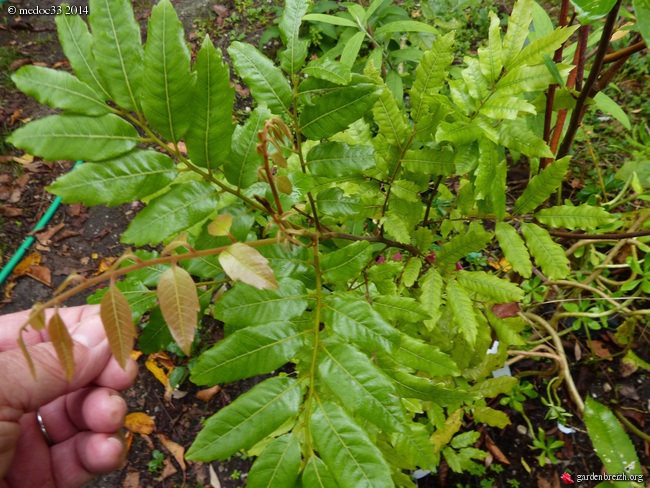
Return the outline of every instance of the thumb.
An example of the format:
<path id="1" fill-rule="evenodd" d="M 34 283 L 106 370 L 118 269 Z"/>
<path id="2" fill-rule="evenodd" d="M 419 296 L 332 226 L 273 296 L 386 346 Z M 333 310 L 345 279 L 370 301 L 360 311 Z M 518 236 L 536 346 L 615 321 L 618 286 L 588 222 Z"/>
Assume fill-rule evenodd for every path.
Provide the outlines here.
<path id="1" fill-rule="evenodd" d="M 104 370 L 110 358 L 110 351 L 101 326 L 101 318 L 97 315 L 93 315 L 82 320 L 72 337 L 74 341 L 75 372 L 70 382 L 67 381 L 65 373 L 60 364 L 52 342 L 45 342 L 27 347 L 27 351 L 33 362 L 36 375 L 32 376 L 26 359 L 19 348 L 0 353 L 0 370 L 2 377 L 3 388 L 0 388 L 0 421 L 17 421 L 23 413 L 31 412 L 63 395 L 87 386 Z"/>

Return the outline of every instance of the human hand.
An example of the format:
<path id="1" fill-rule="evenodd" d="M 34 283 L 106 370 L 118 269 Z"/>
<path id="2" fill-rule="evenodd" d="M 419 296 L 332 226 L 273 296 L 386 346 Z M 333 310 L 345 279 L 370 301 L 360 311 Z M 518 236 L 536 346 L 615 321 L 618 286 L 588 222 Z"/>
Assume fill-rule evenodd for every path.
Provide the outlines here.
<path id="1" fill-rule="evenodd" d="M 132 359 L 124 372 L 111 355 L 97 305 L 59 309 L 59 315 L 67 326 L 74 341 L 75 372 L 71 382 L 67 381 L 46 331 L 38 332 L 29 329 L 23 336 L 36 370 L 36 380 L 32 377 L 24 357 L 17 344 L 19 330 L 29 316 L 29 311 L 0 316 L 0 488 L 37 487 L 77 488 L 88 482 L 97 474 L 112 471 L 120 466 L 124 458 L 124 445 L 118 434 L 123 424 L 127 406 L 117 391 L 129 388 L 137 373 L 137 365 Z M 37 410 L 52 444 L 46 440 L 37 420 Z M 53 310 L 47 310 L 46 321 L 52 316 Z"/>

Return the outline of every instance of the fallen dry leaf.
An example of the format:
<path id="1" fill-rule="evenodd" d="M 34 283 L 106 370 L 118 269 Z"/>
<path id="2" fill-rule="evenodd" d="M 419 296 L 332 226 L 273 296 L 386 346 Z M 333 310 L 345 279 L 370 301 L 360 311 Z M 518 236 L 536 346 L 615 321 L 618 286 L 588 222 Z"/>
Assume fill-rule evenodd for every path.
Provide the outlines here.
<path id="1" fill-rule="evenodd" d="M 210 483 L 212 487 L 213 488 L 221 488 L 221 484 L 217 475 L 211 463 L 209 466 L 210 479 Z"/>
<path id="2" fill-rule="evenodd" d="M 52 237 L 65 227 L 65 223 L 61 222 L 61 223 L 52 226 L 48 226 L 46 230 L 41 231 L 35 234 L 35 236 L 42 245 L 47 245 L 51 244 Z"/>
<path id="3" fill-rule="evenodd" d="M 207 403 L 211 400 L 213 396 L 221 390 L 220 386 L 217 385 L 215 386 L 207 389 L 201 390 L 195 395 L 195 399 L 196 398 L 203 401 Z"/>
<path id="4" fill-rule="evenodd" d="M 28 276 L 40 282 L 49 287 L 53 287 L 51 279 L 51 270 L 44 266 L 31 266 L 29 271 L 25 274 Z"/>
<path id="5" fill-rule="evenodd" d="M 141 351 L 133 349 L 131 352 L 130 356 L 132 359 L 137 361 L 142 355 L 143 354 Z"/>
<path id="6" fill-rule="evenodd" d="M 508 303 L 498 304 L 493 306 L 492 311 L 497 317 L 502 318 L 506 318 L 516 316 L 520 309 L 519 304 L 515 302 L 510 302 L 512 303 Z"/>
<path id="7" fill-rule="evenodd" d="M 0 206 L 0 215 L 1 215 L 8 218 L 15 217 L 23 215 L 23 209 L 14 207 L 6 206 Z"/>
<path id="8" fill-rule="evenodd" d="M 164 459 L 163 464 L 163 468 L 161 474 L 161 481 L 177 473 L 177 469 L 174 466 L 169 459 Z"/>
<path id="9" fill-rule="evenodd" d="M 11 63 L 9 69 L 10 71 L 14 71 L 18 69 L 23 66 L 30 64 L 34 64 L 31 58 L 22 58 L 16 60 Z"/>
<path id="10" fill-rule="evenodd" d="M 78 203 L 73 203 L 69 205 L 68 206 L 68 211 L 71 216 L 78 217 L 81 213 L 83 209 L 83 205 L 82 204 L 77 202 Z"/>
<path id="11" fill-rule="evenodd" d="M 22 114 L 22 109 L 16 109 L 12 114 L 9 119 L 9 125 L 12 126 L 18 121 L 19 121 Z"/>
<path id="12" fill-rule="evenodd" d="M 27 256 L 20 261 L 16 266 L 13 271 L 13 276 L 23 276 L 28 273 L 31 266 L 36 266 L 40 265 L 42 257 L 39 252 L 32 252 Z"/>
<path id="13" fill-rule="evenodd" d="M 511 464 L 508 459 L 495 443 L 489 435 L 485 435 L 485 445 L 487 449 L 494 458 L 496 460 L 504 464 Z"/>
<path id="14" fill-rule="evenodd" d="M 13 161 L 20 164 L 24 166 L 25 165 L 31 164 L 34 160 L 34 156 L 26 153 L 21 156 L 15 156 L 13 157 Z M 25 119 L 20 119 L 23 120 Z"/>
<path id="15" fill-rule="evenodd" d="M 151 434 L 156 428 L 155 422 L 153 418 L 143 412 L 134 412 L 127 415 L 125 421 L 125 428 L 130 431 L 134 433 L 145 434 Z"/>
<path id="16" fill-rule="evenodd" d="M 98 275 L 103 273 L 110 269 L 110 268 L 116 260 L 116 258 L 114 257 L 106 257 L 101 260 L 94 275 Z"/>
<path id="17" fill-rule="evenodd" d="M 184 473 L 186 470 L 186 466 L 184 458 L 184 453 L 185 449 L 179 444 L 175 442 L 170 439 L 164 434 L 157 434 L 157 437 L 166 449 L 172 454 L 174 458 L 178 463 Z"/>
<path id="18" fill-rule="evenodd" d="M 126 475 L 122 484 L 122 488 L 140 488 L 140 476 L 139 472 L 135 471 L 129 471 Z"/>
<path id="19" fill-rule="evenodd" d="M 596 340 L 591 340 L 591 346 L 593 351 L 596 356 L 603 359 L 612 360 L 612 354 L 609 350 L 603 343 L 602 341 Z"/>
<path id="20" fill-rule="evenodd" d="M 25 173 L 15 180 L 15 184 L 20 187 L 22 188 L 23 187 L 29 182 L 30 176 L 28 173 Z"/>
<path id="21" fill-rule="evenodd" d="M 547 479 L 543 473 L 537 473 L 537 488 L 561 488 L 560 481 L 558 473 L 554 471 Z"/>
<path id="22" fill-rule="evenodd" d="M 63 61 L 58 61 L 54 63 L 51 67 L 53 68 L 51 69 L 56 69 L 60 67 L 69 66 L 69 62 L 66 60 L 61 60 Z"/>

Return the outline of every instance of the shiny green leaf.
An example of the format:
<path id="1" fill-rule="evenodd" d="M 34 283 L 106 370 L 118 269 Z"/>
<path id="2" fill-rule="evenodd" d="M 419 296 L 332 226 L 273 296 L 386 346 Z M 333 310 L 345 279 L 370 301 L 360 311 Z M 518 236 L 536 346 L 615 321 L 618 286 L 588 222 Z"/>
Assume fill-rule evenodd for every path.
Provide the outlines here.
<path id="1" fill-rule="evenodd" d="M 92 33 L 93 40 L 92 49 L 98 71 L 102 80 L 102 84 L 111 95 L 111 99 L 124 108 L 131 110 L 138 110 L 140 106 L 140 91 L 143 73 L 143 49 L 141 43 L 140 27 L 135 19 L 133 10 L 128 0 L 90 0 L 88 19 Z"/>
<path id="2" fill-rule="evenodd" d="M 156 244 L 200 222 L 214 212 L 218 201 L 217 191 L 210 184 L 200 181 L 190 181 L 173 186 L 170 191 L 153 199 L 145 208 L 138 213 L 122 236 L 122 242 L 129 243 L 139 246 L 149 243 Z"/>
<path id="3" fill-rule="evenodd" d="M 235 69 L 250 89 L 253 96 L 259 104 L 266 103 L 271 111 L 277 115 L 282 115 L 290 112 L 293 96 L 292 89 L 279 68 L 274 65 L 272 61 L 261 53 L 252 45 L 239 42 L 233 42 L 228 49 Z"/>
<path id="4" fill-rule="evenodd" d="M 548 277 L 552 279 L 562 279 L 569 275 L 569 262 L 565 254 L 563 247 L 553 241 L 548 231 L 532 223 L 521 223 L 521 229 L 531 255 L 535 258 L 537 265 L 541 267 L 543 273 Z"/>
<path id="5" fill-rule="evenodd" d="M 517 302 L 523 299 L 524 293 L 520 287 L 509 281 L 482 271 L 463 271 L 458 272 L 458 283 L 466 289 L 472 291 L 497 303 L 502 303 L 515 301 Z"/>
<path id="6" fill-rule="evenodd" d="M 311 430 L 314 446 L 338 483 L 340 487 L 371 488 L 394 488 L 389 467 L 378 449 L 368 436 L 365 429 L 361 427 L 338 405 L 330 402 L 324 403 L 318 401 L 316 409 L 311 418 Z"/>
<path id="7" fill-rule="evenodd" d="M 446 289 L 447 293 L 447 301 L 448 305 L 451 309 L 454 320 L 461 335 L 472 348 L 475 344 L 478 333 L 479 325 L 474 313 L 474 306 L 464 287 L 455 281 L 450 281 L 447 285 Z"/>
<path id="8" fill-rule="evenodd" d="M 192 372 L 191 381 L 196 384 L 212 386 L 222 383 L 228 383 L 257 375 L 269 373 L 287 363 L 298 351 L 303 345 L 307 332 L 300 330 L 293 322 L 270 322 L 254 327 L 248 327 L 236 331 L 202 354 Z"/>
<path id="9" fill-rule="evenodd" d="M 503 222 L 497 222 L 495 232 L 498 242 L 505 257 L 515 271 L 525 278 L 530 278 L 532 274 L 532 265 L 527 248 L 525 246 L 524 242 L 517 232 L 510 224 Z"/>
<path id="10" fill-rule="evenodd" d="M 513 211 L 516 214 L 524 214 L 532 211 L 548 199 L 560 186 L 566 175 L 571 157 L 566 157 L 552 163 L 545 168 L 537 175 L 533 177 L 522 194 L 515 203 Z"/>
<path id="11" fill-rule="evenodd" d="M 60 196 L 65 203 L 80 202 L 89 206 L 103 204 L 112 206 L 135 201 L 154 193 L 168 185 L 178 175 L 172 160 L 167 156 L 161 153 L 149 150 L 145 151 L 136 149 L 117 158 L 97 163 L 85 163 L 57 179 L 51 186 L 47 187 L 48 191 Z"/>
<path id="12" fill-rule="evenodd" d="M 576 207 L 564 205 L 547 208 L 541 210 L 535 214 L 535 218 L 543 224 L 553 227 L 564 227 L 570 229 L 593 229 L 601 226 L 610 224 L 616 220 L 616 217 L 602 208 L 584 204 Z"/>
<path id="13" fill-rule="evenodd" d="M 459 372 L 458 368 L 454 361 L 445 353 L 441 352 L 438 347 L 429 344 L 402 333 L 399 349 L 395 353 L 394 357 L 402 364 L 418 371 L 423 371 L 433 376 L 458 376 Z"/>
<path id="14" fill-rule="evenodd" d="M 273 377 L 262 382 L 208 419 L 203 429 L 198 435 L 186 455 L 187 459 L 198 461 L 209 462 L 217 459 L 224 460 L 242 449 L 248 449 L 271 433 L 287 421 L 298 415 L 302 394 L 297 380 L 286 377 Z"/>
<path id="15" fill-rule="evenodd" d="M 248 474 L 245 485 L 249 488 L 294 488 L 299 475 L 301 457 L 300 444 L 298 436 L 293 434 L 286 434 L 275 439 L 254 462 Z"/>
<path id="16" fill-rule="evenodd" d="M 363 116 L 373 106 L 378 94 L 375 84 L 361 83 L 341 90 L 334 90 L 313 99 L 313 104 L 305 106 L 300 116 L 300 127 L 303 134 L 309 139 L 317 140 L 329 137 L 347 128 L 350 124 Z"/>
<path id="17" fill-rule="evenodd" d="M 90 117 L 71 115 L 53 115 L 32 122 L 15 131 L 8 139 L 8 141 L 32 154 L 40 156 L 47 160 L 74 160 L 97 161 L 114 158 L 131 150 L 139 141 L 139 135 L 133 126 L 118 116 L 111 114 L 98 117 Z"/>
<path id="18" fill-rule="evenodd" d="M 75 77 L 65 72 L 37 66 L 24 66 L 11 77 L 17 88 L 44 104 L 51 107 L 65 110 L 69 113 L 75 113 L 85 115 L 101 115 L 109 113 L 110 109 L 101 99 L 92 88 Z"/>
<path id="19" fill-rule="evenodd" d="M 161 0 L 151 11 L 144 55 L 144 66 L 143 77 L 147 82 L 143 84 L 141 104 L 143 111 L 150 125 L 166 139 L 177 143 L 185 134 L 193 121 L 194 114 L 192 109 L 193 89 L 195 77 L 190 71 L 190 53 L 184 38 L 184 30 L 170 1 Z"/>

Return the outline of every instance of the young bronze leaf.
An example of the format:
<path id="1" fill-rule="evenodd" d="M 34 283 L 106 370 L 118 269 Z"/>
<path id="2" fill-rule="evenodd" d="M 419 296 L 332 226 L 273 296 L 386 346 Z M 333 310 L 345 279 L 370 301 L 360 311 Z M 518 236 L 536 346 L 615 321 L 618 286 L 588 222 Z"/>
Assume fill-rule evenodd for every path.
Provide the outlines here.
<path id="1" fill-rule="evenodd" d="M 132 351 L 135 337 L 135 330 L 130 307 L 127 300 L 120 290 L 113 283 L 101 300 L 100 314 L 107 336 L 109 343 L 110 350 L 120 366 L 124 369 Z"/>
<path id="2" fill-rule="evenodd" d="M 200 308 L 196 286 L 188 272 L 177 266 L 173 266 L 161 274 L 158 285 L 158 296 L 162 313 L 173 337 L 183 352 L 189 355 L 198 321 L 197 314 Z"/>
<path id="3" fill-rule="evenodd" d="M 279 286 L 267 259 L 263 256 L 255 249 L 243 243 L 234 243 L 225 251 L 219 255 L 219 261 L 223 269 L 230 278 L 235 281 L 241 281 L 259 289 L 277 290 Z"/>
<path id="4" fill-rule="evenodd" d="M 35 331 L 39 331 L 44 330 L 46 325 L 45 320 L 45 310 L 40 302 L 37 302 L 32 308 L 29 319 L 29 323 Z"/>
<path id="5" fill-rule="evenodd" d="M 48 331 L 50 339 L 54 346 L 60 364 L 65 372 L 67 380 L 70 381 L 74 373 L 75 365 L 73 350 L 74 346 L 72 339 L 65 324 L 56 311 L 48 323 Z"/>

